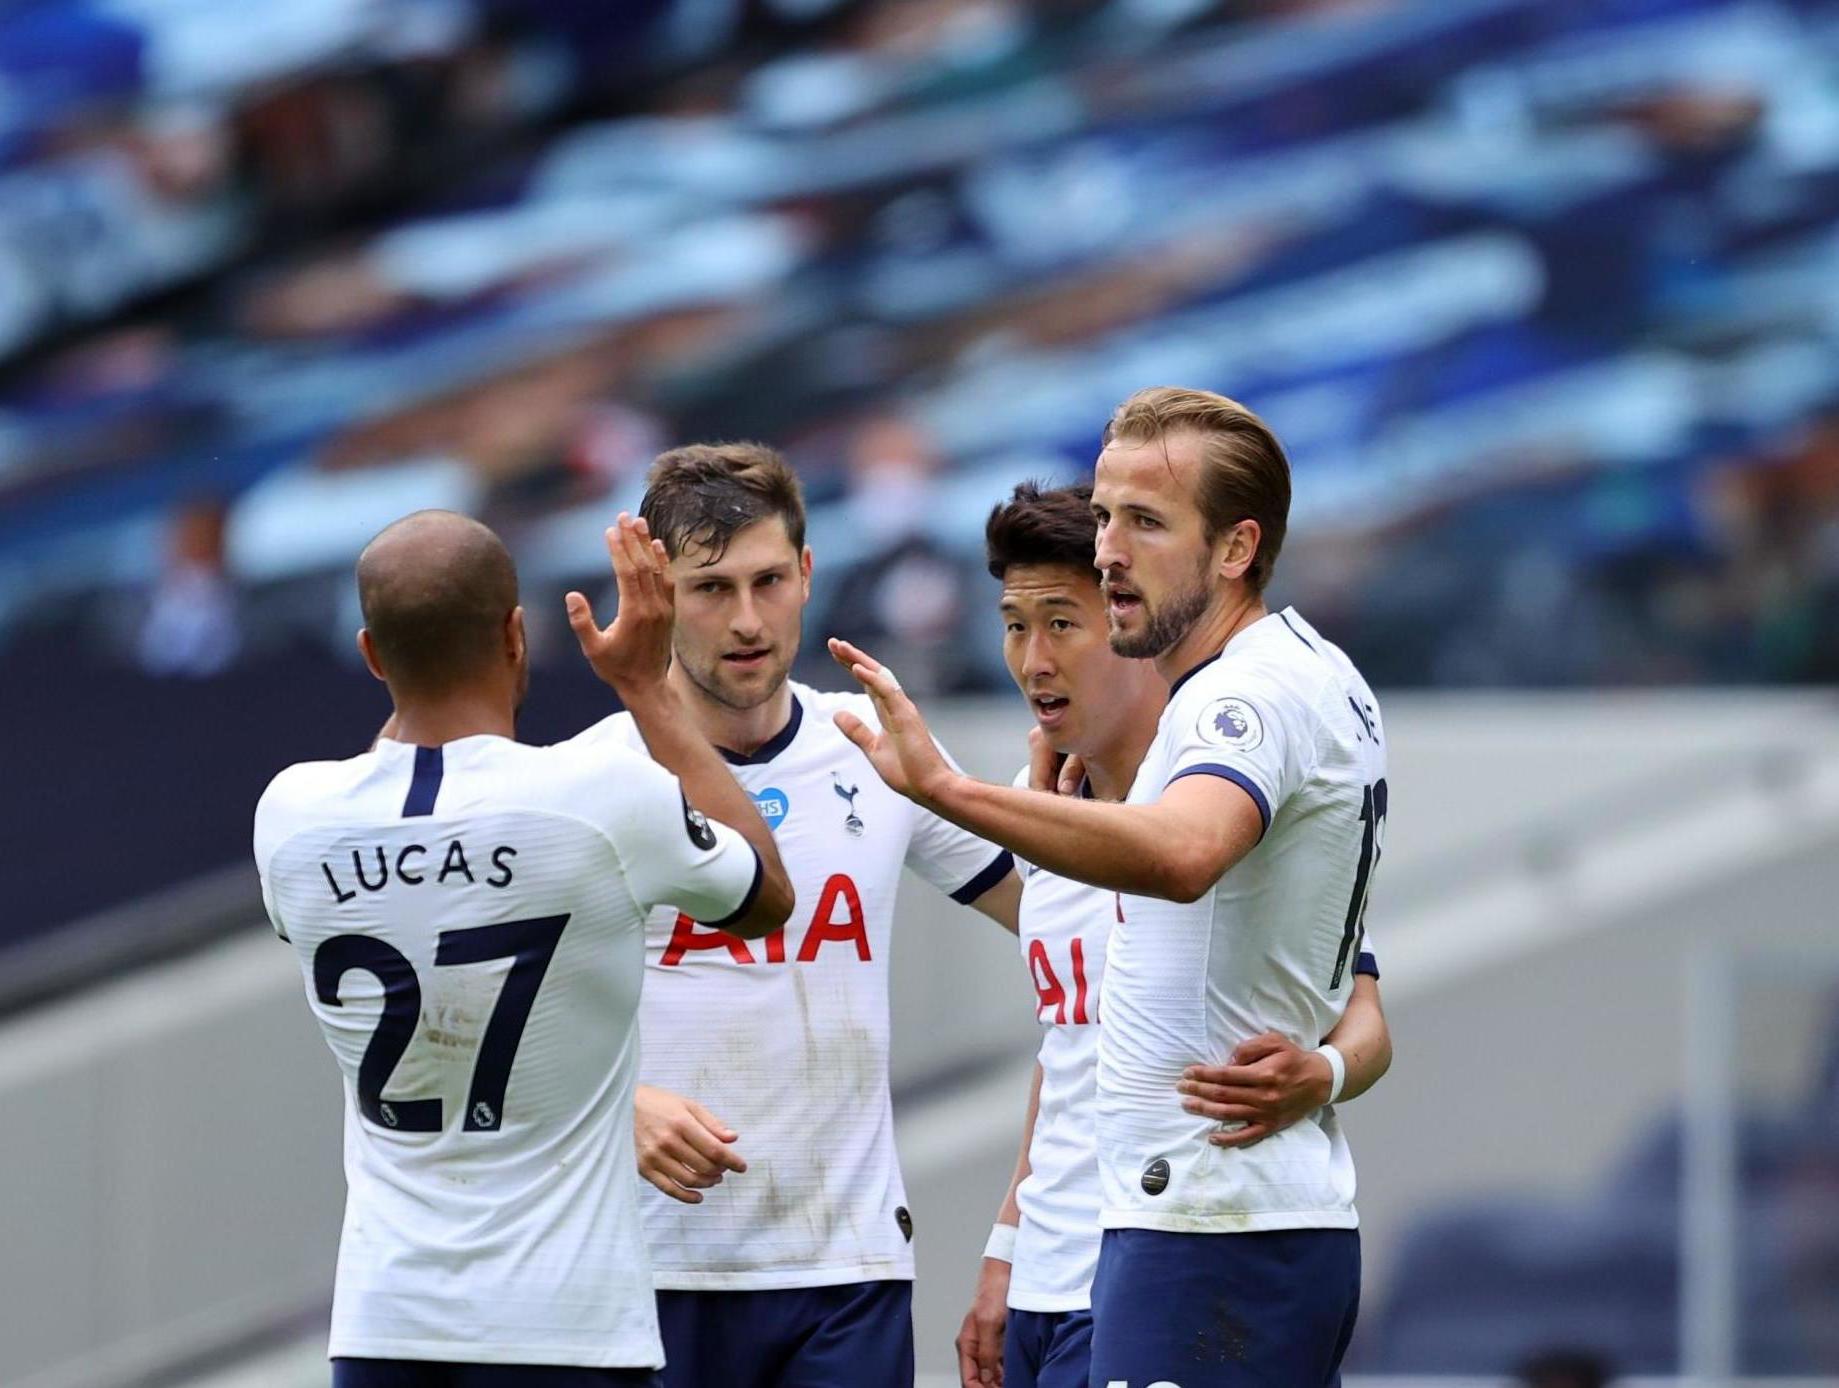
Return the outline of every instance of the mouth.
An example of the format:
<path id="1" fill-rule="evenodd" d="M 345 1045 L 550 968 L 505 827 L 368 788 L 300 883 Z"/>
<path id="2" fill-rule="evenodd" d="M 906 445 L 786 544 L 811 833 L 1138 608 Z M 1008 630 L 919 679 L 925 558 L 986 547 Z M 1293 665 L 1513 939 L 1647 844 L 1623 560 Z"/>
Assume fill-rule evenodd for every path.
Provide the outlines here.
<path id="1" fill-rule="evenodd" d="M 747 671 L 762 668 L 770 654 L 770 648 L 748 648 L 742 650 L 725 653 L 722 658 L 724 663 L 732 669 Z"/>
<path id="2" fill-rule="evenodd" d="M 1142 607 L 1141 596 L 1126 587 L 1106 583 L 1104 591 L 1108 613 L 1114 620 L 1129 617 Z"/>
<path id="3" fill-rule="evenodd" d="M 1062 696 L 1043 693 L 1030 695 L 1030 705 L 1038 723 L 1045 728 L 1051 728 L 1063 721 L 1065 713 L 1070 705 L 1070 700 Z"/>

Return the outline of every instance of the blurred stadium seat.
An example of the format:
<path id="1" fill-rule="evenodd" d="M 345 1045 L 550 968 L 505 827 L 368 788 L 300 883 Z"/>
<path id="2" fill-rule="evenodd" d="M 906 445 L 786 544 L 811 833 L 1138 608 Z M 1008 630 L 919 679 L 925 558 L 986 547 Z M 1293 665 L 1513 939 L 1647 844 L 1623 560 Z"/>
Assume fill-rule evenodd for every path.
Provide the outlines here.
<path id="1" fill-rule="evenodd" d="M 0 914 L 0 1009 L 20 1007 L 247 930 L 257 911 L 243 862 L 254 795 L 280 764 L 363 746 L 383 712 L 352 651 L 351 558 L 382 523 L 420 505 L 466 508 L 503 532 L 522 568 L 539 672 L 522 731 L 545 740 L 605 709 L 561 621 L 565 588 L 604 583 L 600 528 L 637 500 L 650 456 L 676 440 L 757 435 L 783 447 L 807 480 L 817 571 L 810 625 L 887 651 L 914 690 L 965 699 L 1007 689 L 980 556 L 984 512 L 1019 479 L 1088 470 L 1106 411 L 1135 387 L 1166 380 L 1221 389 L 1260 408 L 1291 448 L 1297 510 L 1277 588 L 1347 649 L 1382 692 L 1427 690 L 1412 719 L 1429 793 L 1405 804 L 1374 919 L 1408 922 L 1386 988 L 1424 978 L 1423 1035 L 1452 1046 L 1474 951 L 1524 949 L 1595 968 L 1594 926 L 1525 887 L 1662 807 L 1709 806 L 1731 780 L 1794 778 L 1830 734 L 1830 710 L 1756 702 L 1599 704 L 1474 691 L 1806 685 L 1839 680 L 1839 0 L 287 0 L 0 0 L 0 724 L 12 729 L 3 820 L 9 910 Z M 1364 1372 L 1496 1374 L 1560 1330 L 1640 1373 L 1679 1365 L 1680 1140 L 1670 1051 L 1560 1184 L 1462 1148 L 1496 1178 L 1435 1199 L 1407 1173 L 1363 1161 L 1378 1288 L 1355 1353 Z M 1744 1368 L 1839 1375 L 1839 1349 L 1808 1324 L 1807 1297 L 1839 1298 L 1839 1235 L 1806 1212 L 1838 1168 L 1831 1074 L 1792 1111 L 1750 1104 L 1741 1133 Z M 1839 884 L 1802 842 L 1706 868 L 1708 895 L 1754 882 L 1777 916 L 1805 924 Z M 1432 1068 L 1402 1026 L 1399 1071 L 1352 1126 L 1388 1158 L 1411 1152 L 1406 1091 Z M 1010 1058 L 1028 1031 L 1002 1021 L 900 1078 L 909 1097 Z M 996 1099 L 973 1114 L 1003 1131 L 914 1175 L 948 1199 L 1011 1138 Z M 963 961 L 926 945 L 909 952 L 909 1036 Z M 969 1283 L 943 1256 L 921 1314 L 938 1322 Z M 1632 940 L 1673 907 L 1602 908 Z M 1553 778 L 1554 745 L 1601 737 Z M 1625 861 L 1675 851 L 1631 836 Z M 829 682 L 818 646 L 799 676 Z"/>

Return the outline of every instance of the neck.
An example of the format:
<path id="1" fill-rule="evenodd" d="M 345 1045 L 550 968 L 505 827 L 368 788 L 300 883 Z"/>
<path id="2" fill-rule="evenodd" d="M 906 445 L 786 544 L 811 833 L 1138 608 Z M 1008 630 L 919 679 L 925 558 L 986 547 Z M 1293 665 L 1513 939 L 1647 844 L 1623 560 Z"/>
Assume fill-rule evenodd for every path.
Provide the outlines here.
<path id="1" fill-rule="evenodd" d="M 1160 713 L 1166 701 L 1167 687 L 1161 679 L 1153 677 L 1143 680 L 1143 686 L 1132 698 L 1108 738 L 1085 753 L 1086 774 L 1095 798 L 1108 801 L 1122 801 L 1128 795 L 1142 760 L 1156 735 Z"/>
<path id="2" fill-rule="evenodd" d="M 667 679 L 682 701 L 695 727 L 715 746 L 745 756 L 751 755 L 785 728 L 791 719 L 793 695 L 789 683 L 782 683 L 777 691 L 763 703 L 749 709 L 735 709 L 714 699 L 688 676 L 680 662 L 673 661 Z"/>
<path id="3" fill-rule="evenodd" d="M 393 740 L 418 746 L 435 747 L 466 737 L 481 735 L 495 735 L 510 739 L 515 737 L 515 708 L 509 699 L 495 692 L 472 690 L 436 698 L 394 697 L 395 710 L 389 734 Z"/>
<path id="4" fill-rule="evenodd" d="M 1233 584 L 1212 604 L 1186 636 L 1154 660 L 1158 673 L 1171 685 L 1204 661 L 1219 653 L 1234 636 L 1269 613 L 1260 595 L 1241 584 Z"/>

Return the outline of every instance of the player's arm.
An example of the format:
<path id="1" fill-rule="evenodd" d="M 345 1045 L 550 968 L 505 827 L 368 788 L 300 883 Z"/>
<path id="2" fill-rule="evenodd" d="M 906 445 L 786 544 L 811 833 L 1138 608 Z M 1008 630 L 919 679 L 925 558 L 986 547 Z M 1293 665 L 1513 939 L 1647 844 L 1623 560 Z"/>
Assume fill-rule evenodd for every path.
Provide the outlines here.
<path id="1" fill-rule="evenodd" d="M 1212 775 L 1187 775 L 1171 783 L 1154 804 L 1112 804 L 981 782 L 956 770 L 938 749 L 916 707 L 882 666 L 848 643 L 832 639 L 831 651 L 873 697 L 881 727 L 874 730 L 849 713 L 836 714 L 837 726 L 864 752 L 885 782 L 935 814 L 1057 875 L 1122 892 L 1184 902 L 1197 900 L 1256 845 L 1265 830 L 1265 814 L 1249 792 L 1235 781 Z"/>
<path id="2" fill-rule="evenodd" d="M 1017 933 L 1022 892 L 1022 881 L 1018 873 L 1011 868 L 999 882 L 971 902 L 972 907 L 1013 934 Z"/>
<path id="3" fill-rule="evenodd" d="M 687 807 L 734 829 L 752 847 L 760 865 L 759 883 L 738 914 L 720 921 L 721 928 L 748 939 L 763 936 L 784 925 L 794 903 L 793 889 L 771 833 L 750 797 L 736 782 L 710 743 L 695 729 L 665 678 L 669 668 L 674 597 L 662 544 L 652 539 L 645 522 L 622 513 L 606 537 L 618 587 L 619 607 L 613 624 L 601 629 L 584 594 L 566 594 L 568 616 L 584 654 L 597 674 L 614 689 L 633 718 L 653 760 L 678 778 Z"/>
<path id="4" fill-rule="evenodd" d="M 739 915 L 722 920 L 720 928 L 743 938 L 758 938 L 783 927 L 794 905 L 794 892 L 772 836 L 751 797 L 740 787 L 711 745 L 691 723 L 674 691 L 660 683 L 656 690 L 643 693 L 636 699 L 621 695 L 654 761 L 679 778 L 687 804 L 742 835 L 758 856 L 762 869 L 761 883 L 750 904 Z"/>
<path id="5" fill-rule="evenodd" d="M 1185 1111 L 1223 1122 L 1241 1123 L 1245 1126 L 1210 1135 L 1209 1141 L 1223 1147 L 1245 1147 L 1295 1123 L 1330 1101 L 1334 1072 L 1328 1058 L 1271 1032 L 1241 1042 L 1225 1066 L 1189 1066 L 1178 1086 Z M 1348 1007 L 1325 1041 L 1343 1056 L 1346 1080 L 1335 1102 L 1346 1103 L 1370 1090 L 1390 1068 L 1393 1047 L 1381 1004 L 1377 977 L 1365 972 L 1356 976 Z"/>
<path id="6" fill-rule="evenodd" d="M 994 1255 L 995 1235 L 990 1249 L 985 1251 L 973 1300 L 956 1339 L 962 1388 L 1001 1383 L 1008 1291 L 1013 1259 Z M 998 1230 L 1019 1228 L 1020 1214 L 1017 1192 L 1031 1170 L 1030 1155 L 1043 1075 L 1039 1062 L 1034 1067 L 1028 1104 L 1016 1166 L 997 1217 Z"/>

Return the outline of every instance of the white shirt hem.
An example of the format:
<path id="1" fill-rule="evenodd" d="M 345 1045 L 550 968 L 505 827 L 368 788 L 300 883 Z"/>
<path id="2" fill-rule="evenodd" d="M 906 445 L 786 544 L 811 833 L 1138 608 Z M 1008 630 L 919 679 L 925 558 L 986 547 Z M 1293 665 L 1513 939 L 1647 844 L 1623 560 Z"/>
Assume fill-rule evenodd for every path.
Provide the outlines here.
<path id="1" fill-rule="evenodd" d="M 1053 1294 L 1045 1293 L 1035 1293 L 1011 1287 L 1007 1302 L 1009 1309 L 1041 1314 L 1050 1314 L 1091 1310 L 1090 1283 L 1082 1292 Z"/>
<path id="2" fill-rule="evenodd" d="M 1122 1210 L 1106 1209 L 1101 1212 L 1100 1227 L 1106 1229 L 1138 1228 L 1166 1232 L 1219 1233 L 1263 1232 L 1313 1228 L 1330 1229 L 1352 1229 L 1358 1227 L 1358 1214 L 1353 1210 L 1236 1212 L 1228 1214 L 1200 1214 L 1166 1213 L 1132 1209 Z"/>
<path id="3" fill-rule="evenodd" d="M 559 1345 L 553 1340 L 522 1345 L 495 1339 L 488 1344 L 474 1341 L 405 1340 L 333 1335 L 328 1346 L 328 1358 L 396 1359 L 473 1364 L 497 1364 L 569 1367 L 659 1369 L 665 1364 L 661 1343 L 643 1350 L 621 1350 Z"/>
<path id="4" fill-rule="evenodd" d="M 880 1281 L 914 1281 L 914 1270 L 911 1261 L 900 1263 L 867 1263 L 811 1268 L 773 1268 L 721 1271 L 686 1269 L 654 1268 L 654 1283 L 659 1291 L 746 1291 L 808 1288 Z"/>

